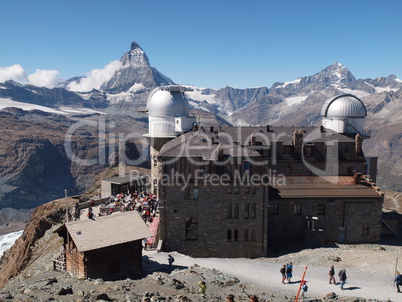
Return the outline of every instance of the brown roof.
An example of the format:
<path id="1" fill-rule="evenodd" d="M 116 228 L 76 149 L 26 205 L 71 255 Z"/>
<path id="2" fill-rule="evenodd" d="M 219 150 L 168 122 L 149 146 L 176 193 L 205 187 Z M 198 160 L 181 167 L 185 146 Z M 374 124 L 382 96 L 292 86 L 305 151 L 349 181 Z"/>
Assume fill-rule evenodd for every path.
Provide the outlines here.
<path id="1" fill-rule="evenodd" d="M 370 197 L 368 198 L 380 197 L 380 193 L 376 191 L 376 189 L 362 180 L 362 183 L 355 185 L 353 177 L 349 176 L 342 176 L 338 177 L 334 176 L 329 177 L 307 176 L 298 176 L 290 177 L 288 176 L 283 183 L 272 185 L 274 194 L 270 196 L 273 198 L 304 198 L 349 197 Z"/>
<path id="2" fill-rule="evenodd" d="M 354 137 L 350 135 L 340 134 L 328 129 L 321 133 L 321 128 L 317 127 L 288 127 L 258 126 L 248 127 L 216 126 L 214 127 L 201 127 L 195 131 L 191 131 L 181 135 L 165 144 L 160 151 L 159 155 L 163 157 L 201 157 L 205 159 L 214 159 L 214 153 L 218 147 L 222 148 L 225 155 L 240 156 L 246 155 L 260 157 L 259 153 L 252 149 L 269 148 L 272 142 L 280 142 L 284 145 L 292 145 L 295 130 L 302 130 L 304 143 L 313 142 L 354 142 Z M 252 147 L 248 146 L 252 136 L 255 136 L 256 146 Z"/>
<path id="3" fill-rule="evenodd" d="M 95 220 L 89 219 L 82 220 L 66 223 L 65 225 L 77 247 L 78 251 L 83 252 L 138 240 L 152 236 L 152 233 L 140 216 L 136 211 L 131 211 L 129 212 L 117 212 L 107 216 L 96 217 Z"/>

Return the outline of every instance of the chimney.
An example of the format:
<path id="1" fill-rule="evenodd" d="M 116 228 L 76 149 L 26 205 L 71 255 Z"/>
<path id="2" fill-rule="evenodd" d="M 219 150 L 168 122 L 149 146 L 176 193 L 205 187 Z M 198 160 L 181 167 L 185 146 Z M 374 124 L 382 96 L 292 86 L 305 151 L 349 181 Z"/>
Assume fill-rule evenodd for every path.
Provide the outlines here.
<path id="1" fill-rule="evenodd" d="M 303 131 L 300 129 L 294 131 L 293 144 L 295 148 L 295 152 L 301 153 L 302 152 L 303 140 Z"/>
<path id="2" fill-rule="evenodd" d="M 324 127 L 322 124 L 320 127 L 320 132 L 323 133 L 324 131 Z"/>
<path id="3" fill-rule="evenodd" d="M 193 131 L 197 131 L 198 129 L 198 124 L 197 123 L 193 123 Z"/>
<path id="4" fill-rule="evenodd" d="M 212 126 L 210 126 L 210 132 L 213 133 L 214 131 L 214 127 Z"/>
<path id="5" fill-rule="evenodd" d="M 255 133 L 252 133 L 250 143 L 251 146 L 254 146 L 256 142 L 256 140 Z"/>
<path id="6" fill-rule="evenodd" d="M 360 184 L 361 176 L 362 178 L 362 173 L 360 172 L 354 172 L 354 177 L 353 175 L 354 179 L 354 183 L 355 185 Z"/>
<path id="7" fill-rule="evenodd" d="M 270 130 L 270 125 L 267 125 L 266 127 L 266 131 L 269 132 Z"/>
<path id="8" fill-rule="evenodd" d="M 359 133 L 357 133 L 355 137 L 355 142 L 356 156 L 361 156 L 362 154 L 362 147 L 363 139 Z"/>

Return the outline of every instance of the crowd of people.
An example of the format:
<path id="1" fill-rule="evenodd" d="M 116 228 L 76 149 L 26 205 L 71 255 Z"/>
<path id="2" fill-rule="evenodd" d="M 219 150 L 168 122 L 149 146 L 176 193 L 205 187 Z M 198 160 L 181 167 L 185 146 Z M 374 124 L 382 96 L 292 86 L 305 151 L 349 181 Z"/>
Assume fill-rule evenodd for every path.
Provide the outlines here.
<path id="1" fill-rule="evenodd" d="M 151 222 L 156 215 L 158 207 L 158 199 L 155 194 L 147 193 L 139 193 L 135 192 L 133 193 L 129 193 L 123 194 L 123 193 L 112 195 L 107 199 L 103 199 L 101 202 L 98 216 L 104 216 L 109 215 L 115 212 L 138 211 L 141 216 L 145 222 Z M 95 199 L 91 199 L 90 202 L 87 213 L 87 217 L 94 220 L 94 214 L 93 207 L 95 203 Z M 76 209 L 79 207 L 78 202 L 76 205 Z"/>

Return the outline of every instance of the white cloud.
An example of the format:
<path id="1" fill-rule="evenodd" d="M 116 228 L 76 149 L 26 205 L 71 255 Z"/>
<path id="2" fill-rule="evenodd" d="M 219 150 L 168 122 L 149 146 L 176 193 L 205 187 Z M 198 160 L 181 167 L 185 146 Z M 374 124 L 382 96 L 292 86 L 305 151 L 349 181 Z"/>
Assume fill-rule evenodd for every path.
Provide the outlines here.
<path id="1" fill-rule="evenodd" d="M 28 78 L 30 84 L 33 85 L 40 87 L 44 87 L 51 88 L 57 87 L 60 83 L 61 80 L 57 77 L 60 73 L 56 70 L 43 70 L 37 69 L 34 73 L 29 75 Z"/>
<path id="2" fill-rule="evenodd" d="M 26 73 L 25 72 L 21 65 L 17 64 L 7 67 L 0 67 L 0 84 L 9 80 L 13 80 L 22 83 L 26 83 L 27 81 Z"/>
<path id="3" fill-rule="evenodd" d="M 115 72 L 123 67 L 122 63 L 116 60 L 111 62 L 102 69 L 95 69 L 91 71 L 91 72 L 87 74 L 86 78 L 83 78 L 78 82 L 75 81 L 70 83 L 67 87 L 69 90 L 76 91 L 89 91 L 93 89 L 99 89 L 103 83 L 111 79 Z"/>

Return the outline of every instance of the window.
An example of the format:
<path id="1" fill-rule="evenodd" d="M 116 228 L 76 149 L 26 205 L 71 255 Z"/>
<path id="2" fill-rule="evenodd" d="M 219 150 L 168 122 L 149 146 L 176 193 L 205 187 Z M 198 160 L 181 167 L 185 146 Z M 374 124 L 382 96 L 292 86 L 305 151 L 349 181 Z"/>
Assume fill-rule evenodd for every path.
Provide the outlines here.
<path id="1" fill-rule="evenodd" d="M 318 207 L 318 214 L 320 215 L 324 215 L 325 213 L 325 205 L 323 204 L 319 204 Z"/>
<path id="2" fill-rule="evenodd" d="M 311 157 L 312 155 L 312 146 L 306 146 L 304 150 L 304 156 L 307 157 Z"/>
<path id="3" fill-rule="evenodd" d="M 238 230 L 234 230 L 234 236 L 233 240 L 236 241 L 238 241 Z"/>
<path id="4" fill-rule="evenodd" d="M 245 160 L 244 162 L 243 160 L 243 168 L 244 174 L 249 173 L 251 173 L 251 165 L 249 161 Z"/>
<path id="5" fill-rule="evenodd" d="M 250 217 L 251 219 L 255 219 L 256 217 L 256 203 L 252 203 L 250 209 Z"/>
<path id="6" fill-rule="evenodd" d="M 239 204 L 235 204 L 234 207 L 234 213 L 233 218 L 235 219 L 239 219 Z"/>
<path id="7" fill-rule="evenodd" d="M 283 155 L 290 156 L 291 154 L 291 146 L 284 146 L 283 151 Z"/>
<path id="8" fill-rule="evenodd" d="M 233 187 L 230 187 L 229 185 L 227 193 L 229 194 L 233 194 Z"/>
<path id="9" fill-rule="evenodd" d="M 249 217 L 249 203 L 246 203 L 244 206 L 244 219 L 248 219 Z"/>
<path id="10" fill-rule="evenodd" d="M 185 200 L 190 200 L 191 196 L 191 190 L 190 188 L 186 188 L 185 191 L 185 197 L 184 195 Z"/>
<path id="11" fill-rule="evenodd" d="M 240 187 L 236 187 L 235 186 L 234 191 L 235 194 L 239 194 L 240 189 L 238 188 Z"/>
<path id="12" fill-rule="evenodd" d="M 369 234 L 370 228 L 367 226 L 363 226 L 362 229 L 362 235 L 364 236 L 368 236 Z"/>
<path id="13" fill-rule="evenodd" d="M 250 187 L 246 187 L 245 190 L 245 194 L 250 194 Z"/>
<path id="14" fill-rule="evenodd" d="M 294 215 L 301 215 L 301 207 L 302 209 L 301 205 L 297 204 L 295 205 L 294 206 Z"/>
<path id="15" fill-rule="evenodd" d="M 257 190 L 257 188 L 256 187 L 252 187 L 251 189 L 251 193 L 254 194 L 256 194 Z"/>
<path id="16" fill-rule="evenodd" d="M 186 200 L 198 200 L 199 196 L 199 189 L 197 188 L 187 188 L 185 189 L 184 198 Z"/>
<path id="17" fill-rule="evenodd" d="M 270 211 L 271 215 L 277 215 L 279 214 L 278 209 L 278 205 L 271 205 L 270 207 Z"/>
<path id="18" fill-rule="evenodd" d="M 228 204 L 227 207 L 227 219 L 232 219 L 232 204 Z"/>
<path id="19" fill-rule="evenodd" d="M 249 230 L 247 229 L 245 230 L 244 231 L 244 241 L 249 241 Z"/>
<path id="20" fill-rule="evenodd" d="M 198 200 L 199 194 L 198 188 L 194 188 L 193 191 L 193 198 L 194 200 Z"/>
<path id="21" fill-rule="evenodd" d="M 250 241 L 255 241 L 256 239 L 256 234 L 255 230 L 251 230 L 250 235 Z"/>
<path id="22" fill-rule="evenodd" d="M 198 218 L 196 217 L 189 217 L 191 218 L 186 218 L 186 240 L 198 240 Z"/>
<path id="23" fill-rule="evenodd" d="M 232 231 L 231 230 L 227 230 L 227 240 L 230 241 L 232 240 Z"/>

